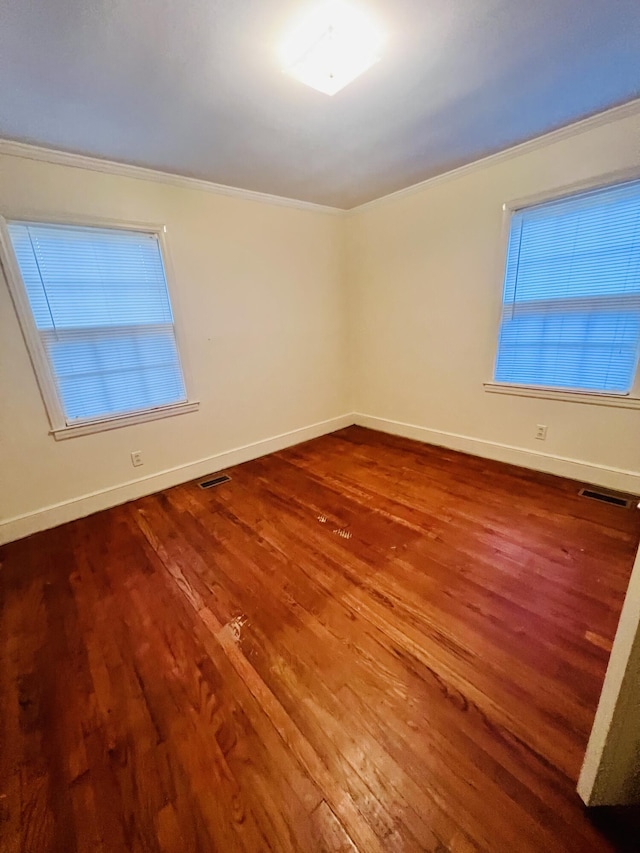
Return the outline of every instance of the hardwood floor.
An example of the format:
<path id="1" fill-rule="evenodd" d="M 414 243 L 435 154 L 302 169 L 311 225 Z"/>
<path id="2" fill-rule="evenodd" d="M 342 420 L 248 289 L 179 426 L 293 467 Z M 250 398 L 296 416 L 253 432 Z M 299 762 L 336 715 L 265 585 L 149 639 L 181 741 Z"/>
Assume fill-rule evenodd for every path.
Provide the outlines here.
<path id="1" fill-rule="evenodd" d="M 0 648 L 0 849 L 5 853 L 96 851 L 223 851 L 515 851 L 608 851 L 617 844 L 587 816 L 574 790 L 640 532 L 640 513 L 579 498 L 575 483 L 353 427 L 230 470 L 232 482 L 204 492 L 189 483 L 6 546 L 2 550 Z"/>

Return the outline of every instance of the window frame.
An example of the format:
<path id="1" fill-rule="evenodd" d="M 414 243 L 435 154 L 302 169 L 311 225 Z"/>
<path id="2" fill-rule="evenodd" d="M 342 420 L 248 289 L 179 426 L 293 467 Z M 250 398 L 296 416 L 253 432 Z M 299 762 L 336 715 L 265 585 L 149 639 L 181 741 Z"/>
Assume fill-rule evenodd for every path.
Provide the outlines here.
<path id="1" fill-rule="evenodd" d="M 504 296 L 504 285 L 511 228 L 512 215 L 519 210 L 558 200 L 584 192 L 602 190 L 640 179 L 640 168 L 634 167 L 613 172 L 583 181 L 576 182 L 522 198 L 514 199 L 503 203 L 499 261 L 499 279 L 500 283 L 498 303 L 495 310 L 494 333 L 494 353 L 492 365 L 491 379 L 483 383 L 484 391 L 514 396 L 540 398 L 620 408 L 640 408 L 640 361 L 637 367 L 632 387 L 627 394 L 613 394 L 609 392 L 587 391 L 521 384 L 498 382 L 494 380 L 498 354 L 500 330 Z"/>
<path id="2" fill-rule="evenodd" d="M 0 217 L 0 260 L 49 422 L 49 433 L 56 441 L 197 411 L 200 403 L 192 395 L 193 386 L 179 303 L 166 236 L 167 230 L 164 224 L 138 222 L 127 222 L 85 217 L 59 216 L 30 211 L 3 211 Z M 7 226 L 8 221 L 76 227 L 109 229 L 154 234 L 158 240 L 173 317 L 173 325 L 187 399 L 179 403 L 144 409 L 119 415 L 109 415 L 68 424 L 57 389 L 54 375 L 37 328 Z"/>

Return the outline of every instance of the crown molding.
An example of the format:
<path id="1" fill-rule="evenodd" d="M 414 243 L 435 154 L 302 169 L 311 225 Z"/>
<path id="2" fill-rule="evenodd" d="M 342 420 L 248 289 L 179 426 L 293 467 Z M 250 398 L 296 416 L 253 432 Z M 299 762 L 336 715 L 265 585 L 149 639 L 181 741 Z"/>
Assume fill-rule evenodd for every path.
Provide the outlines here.
<path id="1" fill-rule="evenodd" d="M 538 150 L 547 146 L 617 120 L 640 114 L 640 97 L 633 100 L 543 134 L 442 173 L 433 176 L 425 180 L 356 206 L 344 212 L 348 217 L 376 207 L 380 204 L 401 199 L 443 182 L 454 179 L 523 154 Z"/>
<path id="2" fill-rule="evenodd" d="M 161 183 L 182 188 L 192 189 L 267 204 L 332 215 L 344 214 L 344 211 L 338 208 L 219 184 L 205 180 L 95 157 L 73 153 L 51 148 L 0 138 L 0 155 L 6 155 L 112 175 Z"/>
<path id="3" fill-rule="evenodd" d="M 338 216 L 352 216 L 387 202 L 401 199 L 438 184 L 539 149 L 614 121 L 640 114 L 640 98 L 638 98 L 590 116 L 455 168 L 349 209 L 345 209 L 219 184 L 205 180 L 163 171 L 6 139 L 0 138 L 0 155 L 7 155 L 113 175 L 155 182 L 178 187 L 198 190 L 224 196 L 244 199 L 261 203 Z"/>

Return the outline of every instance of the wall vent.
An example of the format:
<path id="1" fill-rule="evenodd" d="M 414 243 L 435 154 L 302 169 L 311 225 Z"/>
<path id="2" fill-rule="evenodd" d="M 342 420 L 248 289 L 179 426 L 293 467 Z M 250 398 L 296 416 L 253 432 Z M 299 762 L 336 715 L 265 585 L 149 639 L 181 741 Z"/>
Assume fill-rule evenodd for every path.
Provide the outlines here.
<path id="1" fill-rule="evenodd" d="M 199 489 L 207 489 L 230 481 L 232 479 L 226 475 L 221 475 L 216 477 L 207 479 L 202 481 L 198 483 Z"/>
<path id="2" fill-rule="evenodd" d="M 600 491 L 594 489 L 584 488 L 579 491 L 579 495 L 585 497 L 613 505 L 628 508 L 632 508 L 638 499 L 617 493 Z"/>

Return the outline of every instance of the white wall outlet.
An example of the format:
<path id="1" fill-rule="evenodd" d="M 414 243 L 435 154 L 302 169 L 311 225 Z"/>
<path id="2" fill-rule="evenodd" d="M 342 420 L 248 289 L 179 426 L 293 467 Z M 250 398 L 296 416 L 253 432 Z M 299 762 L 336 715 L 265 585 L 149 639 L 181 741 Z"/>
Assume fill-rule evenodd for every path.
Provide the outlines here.
<path id="1" fill-rule="evenodd" d="M 131 453 L 131 461 L 133 466 L 136 467 L 143 465 L 142 451 L 135 451 Z"/>
<path id="2" fill-rule="evenodd" d="M 547 425 L 540 424 L 536 425 L 535 438 L 539 440 L 546 440 L 547 434 Z"/>

